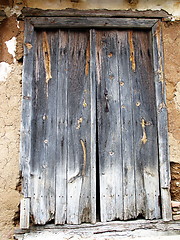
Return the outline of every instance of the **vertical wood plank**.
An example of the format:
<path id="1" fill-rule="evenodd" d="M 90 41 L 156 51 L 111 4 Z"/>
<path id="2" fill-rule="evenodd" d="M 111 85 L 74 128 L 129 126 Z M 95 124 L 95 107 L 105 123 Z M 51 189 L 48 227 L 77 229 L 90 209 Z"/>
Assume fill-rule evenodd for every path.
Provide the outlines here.
<path id="1" fill-rule="evenodd" d="M 96 152 L 96 114 L 97 109 L 96 108 L 96 76 L 97 78 L 96 71 L 96 60 L 95 62 L 96 54 L 96 37 L 95 30 L 93 29 L 91 30 L 90 31 L 90 84 L 91 104 L 91 161 L 90 159 L 91 165 L 91 196 L 90 194 L 91 200 L 91 214 L 90 212 L 91 218 L 91 223 L 96 223 L 96 175 L 99 172 L 96 172 L 96 163 L 97 159 Z"/>
<path id="2" fill-rule="evenodd" d="M 167 118 L 166 95 L 165 86 L 164 73 L 163 75 L 164 68 L 163 57 L 162 34 L 161 25 L 159 22 L 152 28 L 153 46 L 153 58 L 155 79 L 156 99 L 157 115 L 158 131 L 159 153 L 160 176 L 161 198 L 162 214 L 163 220 L 167 221 L 172 219 L 171 201 L 170 192 L 170 173 L 169 152 L 168 141 Z"/>
<path id="3" fill-rule="evenodd" d="M 23 183 L 23 189 L 22 189 L 24 197 L 30 197 L 30 185 L 31 187 L 30 178 L 30 170 L 31 152 L 32 148 L 31 144 L 32 138 L 31 136 L 32 132 L 32 91 L 33 80 L 34 58 L 34 51 L 35 47 L 34 34 L 34 27 L 26 20 L 25 19 L 25 24 L 24 55 L 23 65 L 22 88 L 22 115 L 21 130 L 20 153 L 20 169 L 22 173 Z"/>
<path id="4" fill-rule="evenodd" d="M 155 94 L 155 87 L 153 74 L 152 55 L 152 45 L 150 32 L 146 31 L 135 31 L 131 32 L 131 37 L 129 40 L 134 47 L 134 59 L 135 67 L 134 71 L 131 71 L 132 92 L 133 116 L 134 140 L 135 171 L 136 195 L 136 202 L 137 216 L 146 218 L 147 219 L 156 219 L 161 218 L 159 200 L 160 196 L 159 185 L 159 171 L 158 148 L 157 128 Z"/>
<path id="5" fill-rule="evenodd" d="M 37 32 L 37 47 L 35 51 L 36 57 L 36 64 L 34 70 L 35 74 L 34 78 L 33 101 L 33 132 L 32 130 L 33 144 L 31 166 L 31 178 L 32 184 L 31 199 L 32 197 L 31 205 L 32 213 L 34 218 L 34 222 L 38 224 L 43 224 L 54 219 L 55 205 L 55 173 L 56 151 L 56 100 L 57 78 L 57 48 L 58 40 L 57 32 L 41 32 Z"/>
<path id="6" fill-rule="evenodd" d="M 98 106 L 97 112 L 98 120 L 98 137 L 100 173 L 100 193 L 101 215 L 101 222 L 109 221 L 123 218 L 122 188 L 122 168 L 121 147 L 120 106 L 119 89 L 118 68 L 118 64 L 116 48 L 117 42 L 117 31 L 96 31 L 97 47 L 96 55 L 98 76 L 97 81 L 97 90 L 98 98 L 97 96 Z"/>
<path id="7" fill-rule="evenodd" d="M 67 197 L 67 223 L 72 224 L 77 224 L 83 222 L 91 222 L 91 184 L 91 162 L 90 164 L 91 156 L 91 95 L 90 91 L 89 68 L 90 54 L 89 43 L 89 33 L 86 31 L 69 31 L 69 35 L 68 74 L 68 156 Z"/>
<path id="8" fill-rule="evenodd" d="M 68 88 L 67 90 L 68 78 L 68 31 L 64 31 L 60 30 L 59 33 L 59 38 L 58 61 L 58 75 L 57 98 L 57 147 L 56 151 L 57 155 L 56 170 L 56 209 L 55 224 L 63 224 L 66 222 L 67 200 L 67 170 L 68 148 L 68 127 L 67 110 L 68 112 L 67 98 Z"/>
<path id="9" fill-rule="evenodd" d="M 134 133 L 133 124 L 133 114 L 132 116 L 133 108 L 132 92 L 131 71 L 135 68 L 133 56 L 131 55 L 133 50 L 129 48 L 128 37 L 128 31 L 120 31 L 118 35 L 118 59 L 120 88 L 121 110 L 121 145 L 123 172 L 123 187 L 124 213 L 124 220 L 130 219 L 132 218 L 136 218 L 136 209 L 135 186 L 135 164 L 134 147 L 134 143 L 135 139 L 133 137 L 133 131 Z"/>

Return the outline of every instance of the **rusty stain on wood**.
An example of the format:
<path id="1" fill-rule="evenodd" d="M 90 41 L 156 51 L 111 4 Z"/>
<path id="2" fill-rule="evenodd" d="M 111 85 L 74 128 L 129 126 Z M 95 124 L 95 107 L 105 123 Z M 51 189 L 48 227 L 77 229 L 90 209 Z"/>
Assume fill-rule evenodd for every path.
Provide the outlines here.
<path id="1" fill-rule="evenodd" d="M 108 55 L 108 58 L 111 58 L 113 55 L 111 51 Z"/>
<path id="2" fill-rule="evenodd" d="M 84 118 L 80 117 L 77 122 L 77 126 L 76 129 L 80 129 L 82 121 L 84 120 L 82 119 Z"/>
<path id="3" fill-rule="evenodd" d="M 146 144 L 147 140 L 147 137 L 145 128 L 146 124 L 144 119 L 142 119 L 141 126 L 142 124 L 143 135 L 141 141 L 143 144 Z"/>
<path id="4" fill-rule="evenodd" d="M 44 63 L 46 75 L 46 81 L 47 85 L 49 81 L 52 77 L 51 72 L 51 64 L 50 49 L 48 41 L 47 34 L 46 32 L 43 32 L 43 51 Z"/>
<path id="5" fill-rule="evenodd" d="M 128 37 L 130 52 L 130 60 L 132 69 L 135 73 L 136 66 L 135 61 L 135 55 L 133 41 L 133 33 L 134 32 L 130 31 L 128 33 Z"/>
<path id="6" fill-rule="evenodd" d="M 85 143 L 82 139 L 80 140 L 83 152 L 83 165 L 82 172 L 82 176 L 85 176 L 85 170 L 86 168 L 87 156 Z"/>
<path id="7" fill-rule="evenodd" d="M 86 60 L 85 71 L 85 75 L 88 76 L 89 75 L 89 71 L 90 57 L 90 43 L 89 41 L 87 46 L 86 53 Z"/>
<path id="8" fill-rule="evenodd" d="M 28 43 L 25 43 L 25 45 L 29 51 L 32 47 L 32 44 Z"/>

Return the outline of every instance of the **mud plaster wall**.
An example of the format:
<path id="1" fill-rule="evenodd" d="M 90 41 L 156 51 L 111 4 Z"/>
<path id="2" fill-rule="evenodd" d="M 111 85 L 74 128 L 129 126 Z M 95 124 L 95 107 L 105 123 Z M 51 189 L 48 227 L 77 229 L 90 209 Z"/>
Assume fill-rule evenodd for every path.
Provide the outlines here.
<path id="1" fill-rule="evenodd" d="M 20 109 L 21 99 L 22 62 L 23 36 L 23 22 L 17 22 L 15 14 L 19 14 L 20 10 L 23 6 L 36 7 L 40 7 L 40 1 L 14 1 L 15 6 L 12 9 L 13 1 L 7 7 L 7 1 L 4 1 L 4 5 L 0 5 L 0 9 L 4 9 L 8 17 L 8 18 L 1 23 L 0 28 L 0 74 L 0 109 L 0 166 L 1 164 L 0 173 L 0 239 L 6 240 L 12 238 L 14 226 L 14 216 L 18 208 L 20 197 L 18 183 L 19 185 L 19 142 L 20 120 L 21 113 Z M 180 201 L 180 134 L 179 129 L 180 125 L 180 121 L 178 121 L 180 112 L 180 85 L 179 81 L 180 77 L 180 66 L 179 62 L 180 56 L 180 22 L 169 22 L 163 24 L 163 36 L 165 60 L 165 77 L 167 88 L 167 101 L 169 124 L 169 132 L 170 154 L 172 177 L 171 191 L 173 200 Z M 49 8 L 53 6 L 58 9 L 59 6 L 49 4 L 56 1 L 50 0 L 43 4 L 44 8 Z M 68 7 L 77 7 L 76 3 L 68 2 Z M 135 5 L 131 5 L 131 7 L 136 6 L 135 1 L 129 1 Z M 162 3 L 167 3 L 167 1 L 159 1 Z M 58 1 L 60 2 L 64 5 L 64 1 Z M 121 9 L 120 4 L 118 9 Z"/>
<path id="2" fill-rule="evenodd" d="M 19 43 L 22 33 L 22 23 L 18 24 L 15 16 L 12 16 L 3 21 L 3 22 L 0 26 L 0 92 L 0 167 L 0 230 L 0 239 L 5 240 L 11 238 L 14 230 L 13 219 L 18 208 L 20 197 L 18 190 L 19 172 L 19 140 L 20 118 L 21 89 L 21 83 L 22 63 L 18 63 L 13 56 L 16 49 L 16 44 Z M 17 50 L 17 58 L 21 60 L 21 51 Z M 20 43 L 17 49 L 22 49 Z M 8 51 L 7 44 L 10 49 L 11 55 Z"/>

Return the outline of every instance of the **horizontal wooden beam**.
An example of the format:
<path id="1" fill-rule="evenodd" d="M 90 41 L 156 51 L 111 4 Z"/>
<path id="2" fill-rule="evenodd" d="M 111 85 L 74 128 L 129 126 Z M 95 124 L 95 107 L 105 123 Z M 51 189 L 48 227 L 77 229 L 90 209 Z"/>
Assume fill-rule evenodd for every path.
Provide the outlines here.
<path id="1" fill-rule="evenodd" d="M 32 17 L 26 19 L 30 21 L 30 23 L 36 28 L 152 28 L 154 24 L 159 20 L 156 19 L 145 19 L 125 18 L 106 18 L 100 17 L 102 18 L 88 17 Z"/>
<path id="2" fill-rule="evenodd" d="M 92 10 L 79 10 L 75 9 L 55 10 L 46 10 L 30 8 L 24 8 L 22 11 L 22 16 L 20 17 L 33 17 L 31 16 L 38 17 L 51 17 L 49 16 L 57 17 L 55 16 L 62 17 L 110 17 L 125 17 L 130 18 L 128 17 L 149 18 L 165 18 L 169 16 L 170 16 L 166 11 L 162 10 L 158 11 L 154 11 L 150 10 L 145 11 L 119 10 L 108 10 L 104 9 Z"/>

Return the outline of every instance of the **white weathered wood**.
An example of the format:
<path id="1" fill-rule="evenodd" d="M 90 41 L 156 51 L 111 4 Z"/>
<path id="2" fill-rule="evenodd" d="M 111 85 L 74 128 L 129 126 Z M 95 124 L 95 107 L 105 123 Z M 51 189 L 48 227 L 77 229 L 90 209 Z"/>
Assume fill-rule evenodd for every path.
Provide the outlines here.
<path id="1" fill-rule="evenodd" d="M 90 48 L 89 32 L 79 31 L 69 31 L 68 52 L 68 158 L 67 193 L 67 223 L 76 224 L 83 222 L 91 222 L 91 162 L 90 164 L 91 156 L 91 98 L 89 74 Z"/>
<path id="2" fill-rule="evenodd" d="M 58 70 L 57 103 L 57 147 L 56 151 L 57 155 L 56 170 L 56 207 L 55 224 L 63 224 L 66 222 L 67 200 L 67 173 L 68 145 L 68 122 L 67 115 L 68 105 L 67 101 L 68 101 L 67 97 L 68 91 L 67 87 L 68 81 L 68 32 L 60 30 L 59 33 L 59 37 L 58 60 L 59 65 Z"/>
<path id="3" fill-rule="evenodd" d="M 151 33 L 146 31 L 134 31 L 129 36 L 129 42 L 130 48 L 133 48 L 134 60 L 134 71 L 130 69 L 132 88 L 132 98 L 133 124 L 135 166 L 135 178 L 136 204 L 137 216 L 143 216 L 147 219 L 156 219 L 161 218 L 159 200 L 160 195 L 159 184 L 159 171 L 158 148 L 157 128 L 155 95 L 154 76 L 152 60 L 152 44 L 150 36 Z"/>
<path id="4" fill-rule="evenodd" d="M 124 209 L 124 220 L 130 219 L 132 218 L 136 218 L 136 208 L 135 187 L 135 167 L 134 144 L 135 140 L 133 136 L 133 110 L 132 89 L 132 85 L 131 78 L 132 70 L 130 70 L 134 67 L 132 64 L 133 60 L 131 61 L 131 52 L 128 46 L 128 31 L 123 31 L 118 34 L 118 38 L 119 44 L 118 43 L 119 65 L 119 71 L 120 91 L 121 107 L 120 105 L 121 111 L 121 121 L 122 147 L 123 175 L 123 185 Z"/>
<path id="5" fill-rule="evenodd" d="M 162 39 L 162 34 L 161 23 L 159 22 L 154 26 L 152 30 L 153 44 L 153 54 L 154 72 L 155 76 L 154 77 L 155 81 L 156 97 L 157 117 L 158 127 L 158 132 L 159 154 L 160 176 L 161 199 L 162 215 L 163 220 L 167 221 L 172 219 L 171 201 L 170 196 L 170 173 L 169 150 L 168 143 L 167 116 L 166 97 L 165 82 L 164 75 L 163 70 L 164 72 L 163 52 Z"/>
<path id="6" fill-rule="evenodd" d="M 22 200 L 21 198 L 20 209 L 20 229 L 27 229 L 29 228 L 30 218 L 30 198 L 23 198 Z"/>
<path id="7" fill-rule="evenodd" d="M 121 142 L 121 136 L 120 107 L 119 88 L 118 65 L 118 58 L 116 50 L 117 44 L 117 37 L 118 31 L 96 31 L 96 39 L 97 49 L 96 56 L 98 76 L 97 83 L 97 88 L 98 90 L 97 95 L 98 107 L 97 111 L 98 121 L 98 142 L 99 154 L 100 196 L 101 220 L 103 222 L 119 219 L 123 219 L 122 174 Z"/>

